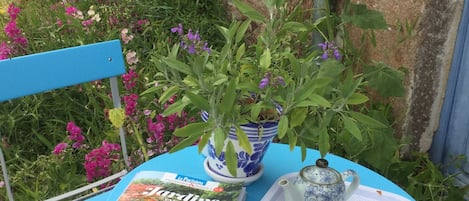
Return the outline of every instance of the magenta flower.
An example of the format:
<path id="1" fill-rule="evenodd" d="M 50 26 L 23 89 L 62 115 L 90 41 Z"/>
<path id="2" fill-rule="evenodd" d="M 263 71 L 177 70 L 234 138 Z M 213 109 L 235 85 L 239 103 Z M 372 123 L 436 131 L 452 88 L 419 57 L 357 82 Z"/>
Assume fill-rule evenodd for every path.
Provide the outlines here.
<path id="1" fill-rule="evenodd" d="M 85 155 L 85 159 L 84 166 L 87 174 L 87 178 L 88 182 L 91 182 L 108 176 L 112 174 L 112 164 L 114 161 L 118 161 L 120 157 L 119 152 L 121 148 L 119 144 L 108 143 L 106 140 L 104 140 L 101 147 L 94 149 L 89 153 Z"/>
<path id="2" fill-rule="evenodd" d="M 64 152 L 67 147 L 68 147 L 68 143 L 63 142 L 58 144 L 57 144 L 54 149 L 52 153 L 56 155 L 58 155 Z"/>
<path id="3" fill-rule="evenodd" d="M 69 8 L 68 6 L 65 10 L 65 13 L 70 16 L 74 16 L 78 11 L 79 10 L 75 7 L 71 6 Z"/>
<path id="4" fill-rule="evenodd" d="M 87 19 L 89 20 L 85 20 L 81 22 L 84 27 L 88 27 L 89 26 L 93 23 L 93 19 Z"/>
<path id="5" fill-rule="evenodd" d="M 133 69 L 130 69 L 128 73 L 124 74 L 121 76 L 124 84 L 124 87 L 128 90 L 130 90 L 136 86 L 136 83 L 138 76 Z"/>
<path id="6" fill-rule="evenodd" d="M 18 6 L 17 8 L 13 3 L 11 4 L 10 4 L 7 11 L 9 15 L 11 20 L 16 20 L 17 16 L 21 10 Z"/>
<path id="7" fill-rule="evenodd" d="M 28 41 L 26 37 L 22 36 L 19 36 L 13 39 L 13 43 L 18 44 L 22 47 L 26 47 L 28 45 Z"/>
<path id="8" fill-rule="evenodd" d="M 70 133 L 69 138 L 69 139 L 75 143 L 72 144 L 72 148 L 77 149 L 81 148 L 85 138 L 81 133 L 81 128 L 77 126 L 76 126 L 74 122 L 68 122 L 66 130 Z"/>
<path id="9" fill-rule="evenodd" d="M 4 31 L 8 37 L 13 38 L 14 38 L 21 34 L 21 32 L 19 28 L 17 26 L 16 21 L 12 20 L 8 22 L 5 26 Z"/>
<path id="10" fill-rule="evenodd" d="M 6 42 L 1 42 L 0 45 L 0 60 L 6 59 L 10 57 L 12 53 L 13 50 L 12 49 Z"/>
<path id="11" fill-rule="evenodd" d="M 137 94 L 130 94 L 132 95 L 127 95 L 123 97 L 123 98 L 125 105 L 125 112 L 127 116 L 133 116 L 136 112 L 137 101 L 139 97 Z"/>

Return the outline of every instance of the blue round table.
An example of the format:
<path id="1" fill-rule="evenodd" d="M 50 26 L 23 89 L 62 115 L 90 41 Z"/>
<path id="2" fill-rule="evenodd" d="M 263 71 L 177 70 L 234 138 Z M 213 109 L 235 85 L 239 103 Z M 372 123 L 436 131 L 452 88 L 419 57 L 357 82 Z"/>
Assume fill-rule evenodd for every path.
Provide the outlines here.
<path id="1" fill-rule="evenodd" d="M 288 173 L 297 172 L 304 166 L 313 164 L 321 156 L 317 150 L 307 149 L 307 156 L 304 162 L 301 161 L 301 152 L 300 147 L 295 147 L 294 151 L 290 151 L 289 146 L 284 144 L 272 143 L 269 148 L 263 160 L 264 167 L 265 171 L 261 178 L 247 187 L 247 201 L 259 201 L 279 177 Z M 142 164 L 131 171 L 125 176 L 122 179 L 112 190 L 89 199 L 89 201 L 102 200 L 115 201 L 126 187 L 136 173 L 143 170 L 154 170 L 171 172 L 207 180 L 212 180 L 205 172 L 203 167 L 204 157 L 202 154 L 198 154 L 196 145 L 171 154 L 164 154 L 154 158 Z M 341 172 L 347 169 L 353 169 L 360 175 L 360 184 L 382 190 L 394 193 L 413 201 L 412 197 L 398 186 L 389 180 L 369 169 L 356 163 L 329 153 L 326 158 L 329 162 L 329 166 Z"/>

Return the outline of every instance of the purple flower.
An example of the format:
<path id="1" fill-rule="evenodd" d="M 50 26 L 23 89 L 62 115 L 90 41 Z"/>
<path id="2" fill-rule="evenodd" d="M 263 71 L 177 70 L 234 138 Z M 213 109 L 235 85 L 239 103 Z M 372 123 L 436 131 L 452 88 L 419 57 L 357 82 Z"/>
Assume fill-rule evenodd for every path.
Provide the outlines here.
<path id="1" fill-rule="evenodd" d="M 265 76 L 267 77 L 265 77 L 260 81 L 259 86 L 260 89 L 264 89 L 269 83 L 269 79 L 270 81 L 269 77 Z"/>
<path id="2" fill-rule="evenodd" d="M 326 42 L 318 44 L 318 45 L 324 52 L 321 56 L 321 58 L 325 60 L 332 56 L 337 60 L 340 60 L 341 58 L 341 56 L 340 51 L 339 51 L 337 46 L 332 42 L 330 42 L 326 41 Z"/>
<path id="3" fill-rule="evenodd" d="M 178 33 L 179 35 L 183 35 L 183 28 L 182 24 L 180 24 L 176 27 L 171 28 L 171 32 L 174 33 Z"/>
<path id="4" fill-rule="evenodd" d="M 282 86 L 286 86 L 286 84 L 284 78 L 282 76 L 278 76 L 277 78 L 277 82 Z"/>
<path id="5" fill-rule="evenodd" d="M 211 52 L 210 48 L 208 47 L 208 43 L 206 42 L 201 41 L 201 37 L 198 31 L 194 32 L 190 28 L 187 33 L 187 34 L 184 35 L 183 27 L 182 24 L 180 24 L 176 27 L 171 28 L 171 32 L 176 33 L 178 33 L 180 41 L 180 47 L 188 51 L 189 54 L 197 54 L 202 51 L 205 51 L 210 54 Z"/>

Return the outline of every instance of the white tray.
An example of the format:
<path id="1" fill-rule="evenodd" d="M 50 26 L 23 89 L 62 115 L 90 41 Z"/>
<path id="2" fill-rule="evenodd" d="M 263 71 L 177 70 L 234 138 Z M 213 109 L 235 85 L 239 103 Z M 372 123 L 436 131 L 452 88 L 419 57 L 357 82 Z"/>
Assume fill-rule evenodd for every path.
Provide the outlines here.
<path id="1" fill-rule="evenodd" d="M 378 189 L 362 185 L 361 184 L 357 190 L 354 193 L 347 201 L 410 201 L 408 199 L 396 194 Z M 286 174 L 278 178 L 275 182 L 267 192 L 264 196 L 261 201 L 284 201 L 284 197 L 283 190 L 277 183 L 282 179 L 287 179 L 291 182 L 295 182 L 294 181 L 299 173 L 295 172 L 293 173 Z M 351 182 L 344 182 L 348 186 Z"/>

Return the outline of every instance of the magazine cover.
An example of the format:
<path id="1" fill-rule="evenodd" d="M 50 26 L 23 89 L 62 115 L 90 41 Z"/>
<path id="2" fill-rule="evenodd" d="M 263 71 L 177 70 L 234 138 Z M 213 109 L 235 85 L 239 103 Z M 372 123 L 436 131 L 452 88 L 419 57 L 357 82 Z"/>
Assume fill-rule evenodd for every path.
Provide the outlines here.
<path id="1" fill-rule="evenodd" d="M 174 173 L 154 171 L 141 171 L 136 174 L 119 198 L 118 201 L 241 201 L 245 200 L 245 188 L 243 187 L 243 183 L 230 184 L 204 180 Z"/>

